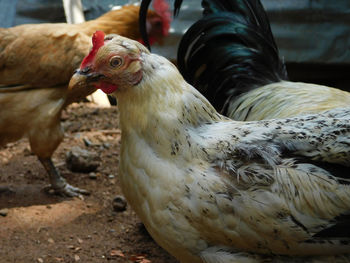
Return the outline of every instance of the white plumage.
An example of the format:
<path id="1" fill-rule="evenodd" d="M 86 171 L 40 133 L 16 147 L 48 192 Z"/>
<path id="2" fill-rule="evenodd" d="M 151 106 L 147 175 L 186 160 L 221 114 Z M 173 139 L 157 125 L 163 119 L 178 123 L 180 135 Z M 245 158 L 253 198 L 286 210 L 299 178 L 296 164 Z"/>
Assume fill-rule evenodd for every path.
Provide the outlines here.
<path id="1" fill-rule="evenodd" d="M 261 262 L 265 260 L 278 262 L 295 260 L 306 261 L 348 260 L 346 255 L 350 250 L 349 224 L 350 194 L 348 169 L 350 158 L 350 107 L 331 110 L 322 114 L 255 122 L 237 122 L 220 115 L 198 91 L 184 81 L 174 65 L 162 57 L 150 53 L 139 43 L 117 36 L 108 36 L 103 46 L 98 51 L 90 67 L 79 70 L 73 77 L 70 86 L 95 84 L 114 85 L 120 111 L 120 124 L 122 131 L 120 170 L 120 183 L 126 197 L 156 242 L 181 261 L 190 263 L 201 262 L 213 263 L 224 262 Z M 110 66 L 109 59 L 116 56 L 124 61 L 117 67 Z M 143 78 L 135 84 L 135 78 L 141 74 Z"/>

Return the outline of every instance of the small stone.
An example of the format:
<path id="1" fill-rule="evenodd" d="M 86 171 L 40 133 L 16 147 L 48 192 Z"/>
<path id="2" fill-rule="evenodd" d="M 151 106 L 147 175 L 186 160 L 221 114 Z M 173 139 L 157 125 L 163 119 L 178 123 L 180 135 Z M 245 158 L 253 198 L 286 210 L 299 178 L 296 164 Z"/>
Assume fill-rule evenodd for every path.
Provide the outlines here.
<path id="1" fill-rule="evenodd" d="M 107 142 L 103 143 L 103 147 L 106 149 L 108 149 L 112 146 L 111 145 L 110 143 L 105 143 Z"/>
<path id="2" fill-rule="evenodd" d="M 91 113 L 91 115 L 95 115 L 99 114 L 100 110 L 97 108 L 98 109 L 94 109 Z"/>
<path id="3" fill-rule="evenodd" d="M 39 258 L 36 260 L 40 263 L 43 263 L 45 261 L 41 258 Z"/>
<path id="4" fill-rule="evenodd" d="M 75 261 L 79 261 L 80 259 L 81 258 L 77 255 L 74 255 L 74 257 Z"/>
<path id="5" fill-rule="evenodd" d="M 88 147 L 92 145 L 93 144 L 88 138 L 84 137 L 83 140 L 83 141 L 86 147 L 87 146 Z"/>
<path id="6" fill-rule="evenodd" d="M 48 242 L 52 244 L 56 243 L 55 242 L 52 238 L 48 238 Z"/>
<path id="7" fill-rule="evenodd" d="M 3 209 L 1 209 L 0 212 L 0 216 L 3 216 L 4 217 L 8 215 L 9 209 L 5 208 Z"/>
<path id="8" fill-rule="evenodd" d="M 112 250 L 111 252 L 110 250 L 110 255 L 113 256 L 125 257 L 124 253 L 120 250 Z"/>
<path id="9" fill-rule="evenodd" d="M 90 173 L 89 174 L 89 178 L 95 180 L 97 179 L 97 174 L 93 172 L 92 172 Z"/>
<path id="10" fill-rule="evenodd" d="M 111 174 L 109 175 L 108 176 L 109 179 L 114 179 L 116 177 L 112 174 Z"/>
<path id="11" fill-rule="evenodd" d="M 28 147 L 24 148 L 23 152 L 24 156 L 28 156 L 33 155 L 33 154 L 30 148 L 29 149 L 29 145 Z"/>
<path id="12" fill-rule="evenodd" d="M 98 154 L 95 152 L 88 151 L 79 147 L 73 147 L 70 152 L 67 153 L 66 161 L 68 169 L 72 171 L 73 172 L 78 172 L 87 173 L 94 172 L 100 164 L 101 160 Z"/>
<path id="13" fill-rule="evenodd" d="M 118 212 L 122 212 L 126 210 L 127 204 L 127 203 L 124 197 L 122 196 L 116 196 L 113 200 L 113 207 L 114 211 Z"/>

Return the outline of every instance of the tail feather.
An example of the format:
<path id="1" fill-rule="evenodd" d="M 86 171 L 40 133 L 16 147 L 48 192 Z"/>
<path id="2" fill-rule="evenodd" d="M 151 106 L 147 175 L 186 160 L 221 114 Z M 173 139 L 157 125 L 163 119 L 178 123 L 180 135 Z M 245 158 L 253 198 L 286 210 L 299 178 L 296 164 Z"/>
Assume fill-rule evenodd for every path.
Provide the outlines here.
<path id="1" fill-rule="evenodd" d="M 261 0 L 231 0 L 227 1 L 221 0 L 203 0 L 202 5 L 204 9 L 203 12 L 204 15 L 222 12 L 230 12 L 242 15 L 250 23 L 248 24 L 253 24 L 260 27 L 262 31 L 266 32 L 268 38 L 272 37 L 272 42 L 274 42 L 272 34 L 268 17 L 260 1 Z"/>
<path id="2" fill-rule="evenodd" d="M 150 4 L 152 0 L 142 0 L 140 5 L 139 16 L 139 28 L 141 36 L 144 42 L 144 44 L 150 51 L 150 45 L 147 33 L 146 24 L 147 14 L 149 7 Z"/>
<path id="3" fill-rule="evenodd" d="M 180 10 L 181 5 L 183 0 L 175 0 L 174 5 L 174 16 L 176 17 L 178 14 Z"/>
<path id="4" fill-rule="evenodd" d="M 256 0 L 203 0 L 202 4 L 204 8 L 204 17 L 191 26 L 181 40 L 178 52 L 178 66 L 185 79 L 201 91 L 218 110 L 225 114 L 228 100 L 248 91 L 267 84 L 287 79 L 287 75 L 284 64 L 279 57 L 278 50 L 272 34 L 267 16 L 260 2 Z"/>

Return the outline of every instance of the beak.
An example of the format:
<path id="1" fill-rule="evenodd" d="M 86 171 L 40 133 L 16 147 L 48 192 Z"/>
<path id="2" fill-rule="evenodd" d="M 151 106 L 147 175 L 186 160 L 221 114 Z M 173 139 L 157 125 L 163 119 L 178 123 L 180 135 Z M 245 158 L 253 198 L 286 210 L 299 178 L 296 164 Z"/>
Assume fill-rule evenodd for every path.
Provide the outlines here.
<path id="1" fill-rule="evenodd" d="M 94 84 L 98 82 L 103 76 L 103 75 L 96 73 L 89 73 L 89 71 L 84 69 L 83 70 L 79 69 L 77 69 L 74 73 L 69 83 L 69 89 L 71 89 L 87 87 L 95 86 Z"/>
<path id="2" fill-rule="evenodd" d="M 75 98 L 76 99 L 80 99 L 84 98 L 94 92 L 96 89 L 95 85 L 102 75 L 93 74 L 82 71 L 84 70 L 77 69 L 71 78 L 68 87 L 69 93 L 71 93 L 71 97 Z"/>
<path id="3" fill-rule="evenodd" d="M 74 74 L 71 78 L 69 84 L 69 89 L 72 90 L 76 89 L 77 88 L 82 88 L 88 86 L 88 78 L 86 74 L 81 74 L 81 72 L 78 68 L 78 70 L 76 70 Z"/>

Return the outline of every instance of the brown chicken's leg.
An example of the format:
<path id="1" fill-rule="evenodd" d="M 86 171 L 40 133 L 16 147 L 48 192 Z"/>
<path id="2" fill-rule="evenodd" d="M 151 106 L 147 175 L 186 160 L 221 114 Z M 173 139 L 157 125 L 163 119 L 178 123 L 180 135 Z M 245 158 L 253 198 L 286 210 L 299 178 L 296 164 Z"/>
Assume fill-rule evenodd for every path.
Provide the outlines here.
<path id="1" fill-rule="evenodd" d="M 88 191 L 74 187 L 67 183 L 65 179 L 61 176 L 59 172 L 52 162 L 51 157 L 63 139 L 63 130 L 61 126 L 60 119 L 61 110 L 62 106 L 55 100 L 51 101 L 47 99 L 46 104 L 44 98 L 41 106 L 41 110 L 37 112 L 36 117 L 33 121 L 31 128 L 28 133 L 28 136 L 32 152 L 36 155 L 44 167 L 48 174 L 52 189 L 57 193 L 62 195 L 71 197 L 78 196 L 81 194 L 89 194 Z"/>
<path id="2" fill-rule="evenodd" d="M 61 194 L 65 196 L 73 197 L 78 196 L 81 194 L 88 194 L 90 193 L 86 190 L 75 187 L 67 183 L 65 179 L 61 176 L 59 172 L 54 165 L 51 159 L 52 158 L 42 158 L 38 157 L 40 161 L 43 165 L 47 172 L 48 173 L 51 185 L 55 192 Z"/>

